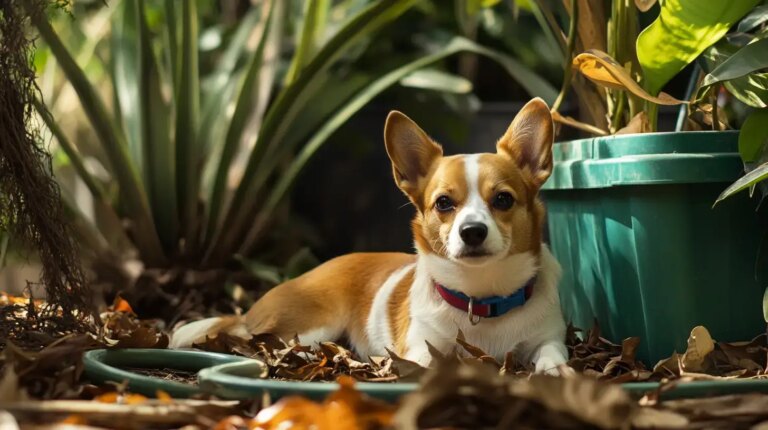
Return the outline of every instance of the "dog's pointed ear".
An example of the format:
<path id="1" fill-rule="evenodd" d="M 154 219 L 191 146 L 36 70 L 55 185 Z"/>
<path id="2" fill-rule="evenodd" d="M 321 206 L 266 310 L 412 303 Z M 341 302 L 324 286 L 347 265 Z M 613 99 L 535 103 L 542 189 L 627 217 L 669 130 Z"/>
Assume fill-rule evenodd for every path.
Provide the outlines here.
<path id="1" fill-rule="evenodd" d="M 392 163 L 395 181 L 398 187 L 410 197 L 415 200 L 424 186 L 424 181 L 434 162 L 443 155 L 441 146 L 431 140 L 427 134 L 413 121 L 401 112 L 391 111 L 386 120 L 384 134 L 385 144 L 387 153 Z"/>
<path id="2" fill-rule="evenodd" d="M 507 131 L 497 143 L 497 152 L 508 156 L 515 160 L 521 169 L 528 169 L 532 176 L 537 187 L 542 185 L 551 174 L 553 165 L 552 156 L 552 147 L 554 135 L 554 129 L 552 117 L 548 105 L 540 98 L 535 98 L 524 106 L 511 123 Z"/>

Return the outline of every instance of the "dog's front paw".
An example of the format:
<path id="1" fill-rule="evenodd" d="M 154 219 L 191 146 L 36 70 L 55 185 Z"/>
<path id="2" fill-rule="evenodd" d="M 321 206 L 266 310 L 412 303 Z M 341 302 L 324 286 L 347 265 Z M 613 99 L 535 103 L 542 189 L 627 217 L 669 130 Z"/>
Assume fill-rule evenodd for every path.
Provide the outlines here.
<path id="1" fill-rule="evenodd" d="M 540 374 L 546 374 L 556 376 L 566 376 L 570 373 L 567 371 L 573 372 L 573 369 L 566 365 L 566 360 L 561 357 L 553 357 L 545 356 L 538 359 L 535 364 L 535 373 Z"/>
<path id="2" fill-rule="evenodd" d="M 535 372 L 537 374 L 544 374 L 553 376 L 568 377 L 572 376 L 576 374 L 575 370 L 564 362 L 560 363 L 555 360 L 548 359 L 546 360 L 541 360 L 536 363 Z"/>

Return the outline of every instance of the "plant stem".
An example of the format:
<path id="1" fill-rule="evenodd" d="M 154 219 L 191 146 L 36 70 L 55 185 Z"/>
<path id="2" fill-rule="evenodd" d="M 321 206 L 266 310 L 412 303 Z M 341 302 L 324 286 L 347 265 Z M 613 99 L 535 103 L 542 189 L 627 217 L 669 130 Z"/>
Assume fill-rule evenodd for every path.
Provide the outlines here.
<path id="1" fill-rule="evenodd" d="M 566 50 L 563 79 L 562 87 L 558 96 L 553 105 L 551 110 L 558 111 L 563 102 L 571 84 L 572 70 L 572 58 L 577 36 L 578 8 L 578 4 L 576 0 L 571 0 L 571 13 L 569 27 Z"/>
<path id="2" fill-rule="evenodd" d="M 685 100 L 690 101 L 695 90 L 701 74 L 698 64 L 694 63 L 695 64 L 694 69 L 688 82 L 685 94 Z M 675 131 L 682 131 L 685 125 L 685 120 L 688 116 L 689 104 L 682 104 L 679 110 Z"/>
<path id="3" fill-rule="evenodd" d="M 656 132 L 658 125 L 658 105 L 654 103 L 650 102 L 646 102 L 648 116 L 650 129 L 651 132 Z"/>
<path id="4" fill-rule="evenodd" d="M 711 96 L 712 116 L 712 130 L 720 130 L 718 110 L 717 96 L 719 88 L 719 85 L 716 84 L 711 87 L 710 98 Z"/>
<path id="5" fill-rule="evenodd" d="M 565 55 L 567 51 L 566 42 L 562 36 L 562 32 L 546 0 L 536 0 L 531 3 L 534 16 L 545 33 L 552 43 L 560 49 L 561 54 Z M 565 64 L 564 66 L 568 67 L 569 65 Z"/>
<path id="6" fill-rule="evenodd" d="M 611 122 L 610 127 L 611 132 L 614 133 L 622 127 L 622 123 L 623 115 L 627 98 L 626 93 L 620 92 L 616 94 L 618 98 L 612 118 Z"/>

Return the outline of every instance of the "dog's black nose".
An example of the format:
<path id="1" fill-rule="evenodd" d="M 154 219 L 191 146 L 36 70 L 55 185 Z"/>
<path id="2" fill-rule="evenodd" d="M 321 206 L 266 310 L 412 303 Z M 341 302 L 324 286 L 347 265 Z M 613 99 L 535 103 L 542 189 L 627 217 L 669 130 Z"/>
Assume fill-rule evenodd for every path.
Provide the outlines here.
<path id="1" fill-rule="evenodd" d="M 488 230 L 487 226 L 480 222 L 469 222 L 461 225 L 459 233 L 464 243 L 470 246 L 476 246 L 481 245 L 487 236 Z"/>

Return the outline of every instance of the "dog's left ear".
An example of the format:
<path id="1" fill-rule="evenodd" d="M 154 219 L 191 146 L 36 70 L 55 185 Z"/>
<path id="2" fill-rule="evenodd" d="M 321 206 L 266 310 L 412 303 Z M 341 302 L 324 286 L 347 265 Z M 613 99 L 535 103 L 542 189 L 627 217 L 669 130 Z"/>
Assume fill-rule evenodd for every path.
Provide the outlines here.
<path id="1" fill-rule="evenodd" d="M 387 153 L 392 163 L 394 180 L 399 188 L 416 203 L 425 184 L 425 179 L 434 163 L 442 154 L 442 147 L 436 143 L 412 120 L 402 113 L 397 111 L 391 111 L 386 120 L 384 134 L 385 144 Z"/>
<path id="2" fill-rule="evenodd" d="M 541 186 L 551 174 L 553 165 L 552 158 L 552 149 L 554 130 L 552 117 L 548 105 L 540 98 L 535 98 L 524 106 L 514 119 L 506 132 L 497 143 L 497 152 L 508 156 L 515 160 L 522 169 L 528 169 L 531 173 L 537 187 Z"/>

